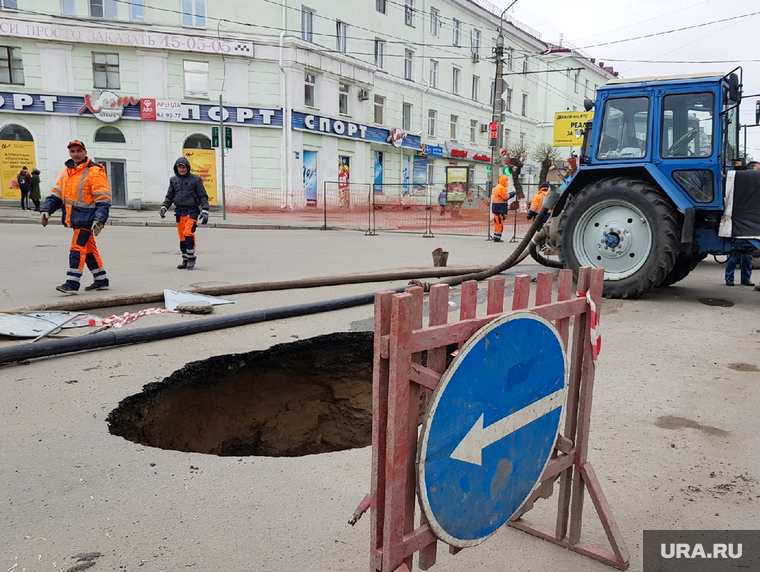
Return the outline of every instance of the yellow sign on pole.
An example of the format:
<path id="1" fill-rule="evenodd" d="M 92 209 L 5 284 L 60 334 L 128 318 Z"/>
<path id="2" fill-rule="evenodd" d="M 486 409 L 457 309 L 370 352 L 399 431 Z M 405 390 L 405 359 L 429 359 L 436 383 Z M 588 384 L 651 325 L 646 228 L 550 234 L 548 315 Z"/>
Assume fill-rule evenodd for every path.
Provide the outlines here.
<path id="1" fill-rule="evenodd" d="M 555 112 L 554 129 L 554 139 L 553 144 L 555 147 L 570 146 L 580 146 L 582 143 L 582 132 L 585 127 L 586 122 L 590 120 L 593 116 L 593 112 Z"/>
<path id="2" fill-rule="evenodd" d="M 4 141 L 0 141 L 0 197 L 4 199 L 16 199 L 20 198 L 21 194 L 17 180 L 17 177 L 23 166 L 27 166 L 30 173 L 36 166 L 34 143 L 33 141 L 25 141 L 8 140 Z M 43 198 L 46 196 L 43 189 Z"/>
<path id="3" fill-rule="evenodd" d="M 207 149 L 185 148 L 182 155 L 190 161 L 191 169 L 191 173 L 195 174 L 201 177 L 205 189 L 208 195 L 210 205 L 218 205 L 217 196 L 216 157 L 216 153 L 214 149 Z"/>

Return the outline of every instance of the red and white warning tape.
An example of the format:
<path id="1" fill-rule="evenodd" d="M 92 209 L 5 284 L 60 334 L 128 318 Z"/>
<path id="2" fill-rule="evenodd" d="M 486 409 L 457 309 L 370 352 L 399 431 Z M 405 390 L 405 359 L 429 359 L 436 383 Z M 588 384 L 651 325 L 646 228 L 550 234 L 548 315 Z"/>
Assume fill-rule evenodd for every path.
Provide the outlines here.
<path id="1" fill-rule="evenodd" d="M 579 293 L 578 295 L 586 298 L 588 302 L 589 306 L 590 343 L 591 343 L 592 360 L 596 362 L 601 349 L 601 335 L 599 327 L 599 316 L 594 302 L 589 291 L 585 293 Z"/>
<path id="2" fill-rule="evenodd" d="M 152 315 L 166 313 L 178 313 L 174 310 L 169 310 L 165 308 L 159 308 L 158 307 L 141 310 L 135 313 L 125 313 L 121 316 L 113 315 L 107 318 L 95 319 L 90 318 L 89 323 L 90 326 L 105 326 L 119 328 L 138 319 L 139 318 L 146 315 Z"/>

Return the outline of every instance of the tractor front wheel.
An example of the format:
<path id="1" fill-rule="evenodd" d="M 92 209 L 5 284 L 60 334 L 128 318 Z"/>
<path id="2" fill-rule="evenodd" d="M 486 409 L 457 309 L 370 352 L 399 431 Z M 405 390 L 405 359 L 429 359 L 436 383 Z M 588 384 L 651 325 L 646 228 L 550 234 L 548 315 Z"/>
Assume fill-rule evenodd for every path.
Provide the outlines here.
<path id="1" fill-rule="evenodd" d="M 645 182 L 627 178 L 611 178 L 598 181 L 579 191 L 568 202 L 560 218 L 558 229 L 561 263 L 576 274 L 581 266 L 604 268 L 604 296 L 612 298 L 638 298 L 663 282 L 673 268 L 679 249 L 678 227 L 675 210 L 660 191 Z"/>

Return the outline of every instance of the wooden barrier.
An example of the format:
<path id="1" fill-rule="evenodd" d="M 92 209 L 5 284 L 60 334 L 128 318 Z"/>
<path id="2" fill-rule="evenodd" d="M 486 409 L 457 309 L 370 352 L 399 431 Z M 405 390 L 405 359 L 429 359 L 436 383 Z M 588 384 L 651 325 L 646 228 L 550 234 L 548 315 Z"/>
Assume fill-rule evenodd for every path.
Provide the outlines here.
<path id="1" fill-rule="evenodd" d="M 416 493 L 416 461 L 421 392 L 434 390 L 446 368 L 446 347 L 452 344 L 462 345 L 485 325 L 504 314 L 505 279 L 495 276 L 488 281 L 486 317 L 476 317 L 478 285 L 475 281 L 462 283 L 459 322 L 448 323 L 449 285 L 435 285 L 430 289 L 428 326 L 423 328 L 423 292 L 421 288 L 409 288 L 405 293 L 381 292 L 376 295 L 374 314 L 373 432 L 372 455 L 370 571 L 411 572 L 413 554 L 419 552 L 418 566 L 425 571 L 435 565 L 438 540 L 422 514 L 420 524 L 415 527 Z M 588 441 L 595 367 L 591 349 L 590 315 L 592 302 L 598 309 L 602 294 L 603 270 L 584 268 L 579 272 L 577 296 L 573 291 L 572 272 L 563 269 L 558 274 L 557 300 L 552 302 L 554 272 L 539 273 L 536 282 L 534 305 L 529 308 L 531 278 L 527 275 L 516 276 L 511 311 L 526 310 L 536 313 L 555 324 L 568 357 L 568 381 L 565 425 L 558 438 L 551 458 L 539 480 L 536 490 L 513 518 L 510 525 L 623 570 L 628 568 L 628 553 L 594 470 L 588 460 Z M 581 542 L 582 513 L 586 489 L 596 509 L 612 549 L 611 553 Z M 553 494 L 555 481 L 559 481 L 556 525 L 554 531 L 544 530 L 522 519 L 538 498 L 548 498 Z M 421 354 L 427 352 L 426 364 L 421 366 Z M 450 547 L 452 554 L 461 549 Z"/>

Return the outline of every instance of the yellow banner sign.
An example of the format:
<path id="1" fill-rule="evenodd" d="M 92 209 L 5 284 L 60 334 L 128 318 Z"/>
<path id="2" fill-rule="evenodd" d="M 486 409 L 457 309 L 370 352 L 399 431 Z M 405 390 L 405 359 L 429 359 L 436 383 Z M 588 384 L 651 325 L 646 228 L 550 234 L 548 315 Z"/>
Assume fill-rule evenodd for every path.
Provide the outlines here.
<path id="1" fill-rule="evenodd" d="M 4 199 L 19 199 L 21 194 L 17 180 L 17 177 L 23 166 L 27 166 L 30 173 L 36 166 L 34 143 L 33 141 L 26 141 L 6 140 L 0 142 L 0 196 Z M 46 195 L 43 190 L 42 198 L 44 199 Z"/>
<path id="2" fill-rule="evenodd" d="M 593 112 L 559 112 L 555 113 L 554 128 L 554 139 L 553 144 L 555 147 L 570 146 L 580 146 L 582 143 L 582 132 L 587 121 L 591 120 L 593 116 Z"/>
<path id="3" fill-rule="evenodd" d="M 208 195 L 210 205 L 218 205 L 217 194 L 216 152 L 212 149 L 205 149 L 187 148 L 183 150 L 183 155 L 190 162 L 191 168 L 191 173 L 195 174 L 201 177 L 205 189 Z"/>

